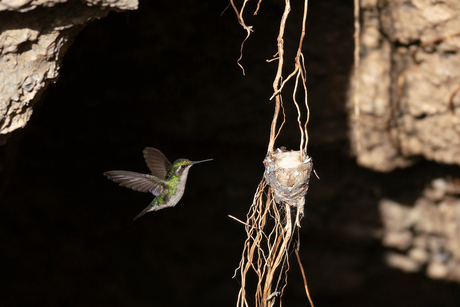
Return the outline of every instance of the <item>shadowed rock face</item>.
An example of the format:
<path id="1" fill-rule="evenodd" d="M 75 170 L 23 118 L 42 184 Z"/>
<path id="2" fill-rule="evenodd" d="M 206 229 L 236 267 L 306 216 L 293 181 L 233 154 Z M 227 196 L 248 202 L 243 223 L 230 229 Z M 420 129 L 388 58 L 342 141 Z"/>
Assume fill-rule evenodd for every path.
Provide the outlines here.
<path id="1" fill-rule="evenodd" d="M 415 272 L 424 271 L 426 266 L 426 273 L 430 278 L 439 279 L 460 283 L 460 226 L 459 222 L 460 218 L 460 183 L 458 179 L 449 181 L 439 178 L 432 181 L 430 185 L 426 187 L 414 204 L 403 204 L 386 199 L 382 199 L 379 204 L 384 229 L 382 239 L 382 245 L 394 249 L 386 253 L 386 262 L 391 266 L 407 272 Z"/>
<path id="2" fill-rule="evenodd" d="M 132 10 L 137 8 L 137 1 L 129 0 L 113 2 L 105 1 L 74 1 L 68 2 L 56 0 L 52 1 L 3 1 L 0 5 L 0 17 L 2 21 L 0 25 L 0 80 L 2 80 L 0 87 L 0 145 L 5 143 L 10 133 L 19 128 L 23 128 L 27 123 L 33 111 L 34 103 L 38 101 L 50 82 L 55 82 L 59 75 L 59 70 L 63 56 L 75 37 L 87 23 L 93 20 L 106 16 L 110 10 L 116 9 L 123 10 Z"/>

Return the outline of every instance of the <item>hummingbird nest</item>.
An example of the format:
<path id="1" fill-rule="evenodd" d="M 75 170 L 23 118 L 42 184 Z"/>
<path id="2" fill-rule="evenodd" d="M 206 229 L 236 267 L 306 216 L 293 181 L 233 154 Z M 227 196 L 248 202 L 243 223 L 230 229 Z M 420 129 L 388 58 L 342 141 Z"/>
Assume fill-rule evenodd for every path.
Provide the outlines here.
<path id="1" fill-rule="evenodd" d="M 313 165 L 312 158 L 307 155 L 302 151 L 287 151 L 284 146 L 275 150 L 273 153 L 269 152 L 264 160 L 265 170 L 265 179 L 272 189 L 274 193 L 275 202 L 279 204 L 286 203 L 293 207 L 297 207 L 297 212 L 296 225 L 300 227 L 300 220 L 304 214 L 305 195 L 307 194 L 311 172 L 313 171 Z"/>

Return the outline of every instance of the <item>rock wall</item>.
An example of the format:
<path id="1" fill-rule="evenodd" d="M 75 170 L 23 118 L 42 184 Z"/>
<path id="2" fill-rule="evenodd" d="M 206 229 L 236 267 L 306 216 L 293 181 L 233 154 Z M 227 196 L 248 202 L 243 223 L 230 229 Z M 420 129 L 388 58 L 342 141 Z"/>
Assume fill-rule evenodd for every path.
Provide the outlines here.
<path id="1" fill-rule="evenodd" d="M 106 16 L 110 10 L 135 10 L 138 5 L 137 0 L 104 1 L 61 1 L 57 0 L 27 1 L 12 0 L 0 2 L 0 80 L 3 80 L 0 84 L 0 145 L 4 144 L 9 136 L 13 131 L 26 125 L 33 112 L 33 107 L 49 84 L 56 81 L 59 75 L 59 70 L 63 56 L 75 37 L 83 27 L 91 21 Z"/>
<path id="2" fill-rule="evenodd" d="M 419 0 L 404 1 L 400 0 L 363 0 L 361 4 L 362 21 L 360 67 L 355 73 L 352 82 L 356 87 L 359 100 L 359 117 L 354 112 L 353 92 L 350 96 L 348 106 L 351 130 L 352 147 L 360 165 L 379 171 L 390 171 L 396 168 L 410 165 L 420 157 L 425 159 L 448 164 L 460 164 L 460 6 L 460 2 L 456 0 L 437 1 Z"/>
<path id="3" fill-rule="evenodd" d="M 384 227 L 382 241 L 383 245 L 394 250 L 387 252 L 386 261 L 389 265 L 407 272 L 415 272 L 424 271 L 429 278 L 460 282 L 460 184 L 459 178 L 447 180 L 439 178 L 432 181 L 431 185 L 426 188 L 414 204 L 404 204 L 386 199 L 382 200 L 379 205 Z"/>

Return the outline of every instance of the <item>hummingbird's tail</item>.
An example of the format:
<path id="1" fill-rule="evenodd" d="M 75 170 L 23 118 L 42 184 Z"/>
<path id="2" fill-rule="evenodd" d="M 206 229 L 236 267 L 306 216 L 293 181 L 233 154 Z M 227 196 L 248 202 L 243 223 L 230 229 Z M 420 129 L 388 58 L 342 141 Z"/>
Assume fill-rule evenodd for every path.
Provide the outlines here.
<path id="1" fill-rule="evenodd" d="M 150 211 L 151 211 L 152 206 L 150 205 L 148 206 L 133 219 L 133 221 L 141 217 L 146 213 Z"/>
<path id="2" fill-rule="evenodd" d="M 165 204 L 159 205 L 158 198 L 157 196 L 143 211 L 136 216 L 133 220 L 135 220 L 139 218 L 145 214 L 145 213 L 153 211 L 157 211 L 162 209 L 176 206 L 173 204 Z"/>

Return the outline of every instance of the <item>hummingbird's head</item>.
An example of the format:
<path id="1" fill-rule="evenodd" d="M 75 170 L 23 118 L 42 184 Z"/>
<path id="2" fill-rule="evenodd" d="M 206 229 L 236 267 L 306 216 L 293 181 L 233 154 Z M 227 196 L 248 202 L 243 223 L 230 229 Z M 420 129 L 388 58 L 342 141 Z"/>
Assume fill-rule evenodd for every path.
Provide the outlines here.
<path id="1" fill-rule="evenodd" d="M 184 171 L 189 169 L 193 164 L 193 162 L 187 159 L 179 159 L 174 161 L 171 172 L 178 175 L 181 175 Z"/>
<path id="2" fill-rule="evenodd" d="M 214 159 L 210 159 L 198 161 L 191 161 L 187 159 L 177 159 L 179 160 L 175 160 L 172 167 L 171 172 L 177 175 L 180 175 L 184 173 L 184 172 L 188 172 L 188 171 L 192 165 L 213 160 Z"/>

